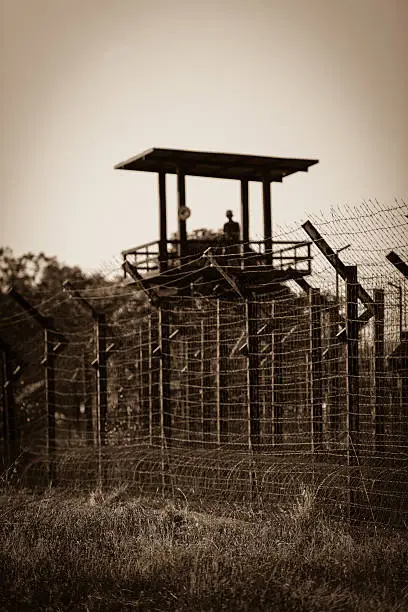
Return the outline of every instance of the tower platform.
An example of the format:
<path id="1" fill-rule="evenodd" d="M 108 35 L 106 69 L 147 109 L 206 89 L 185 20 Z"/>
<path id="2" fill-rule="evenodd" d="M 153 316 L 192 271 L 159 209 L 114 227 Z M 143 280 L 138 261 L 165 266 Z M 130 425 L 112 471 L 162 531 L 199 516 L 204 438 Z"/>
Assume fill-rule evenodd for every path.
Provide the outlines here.
<path id="1" fill-rule="evenodd" d="M 124 270 L 146 291 L 155 290 L 158 294 L 189 295 L 195 292 L 205 295 L 242 295 L 267 293 L 283 282 L 300 278 L 311 273 L 311 242 L 274 241 L 272 232 L 271 182 L 282 182 L 284 178 L 297 172 L 305 172 L 319 160 L 288 158 L 156 148 L 152 148 L 116 165 L 116 169 L 158 173 L 159 195 L 159 239 L 122 252 Z M 241 185 L 241 224 L 229 221 L 224 227 L 224 234 L 213 238 L 198 239 L 190 237 L 187 231 L 187 221 L 191 212 L 186 203 L 185 176 L 195 176 L 239 180 Z M 249 229 L 249 181 L 262 182 L 263 240 L 250 240 Z M 166 174 L 177 174 L 177 205 L 178 226 L 177 239 L 169 240 L 167 234 Z"/>

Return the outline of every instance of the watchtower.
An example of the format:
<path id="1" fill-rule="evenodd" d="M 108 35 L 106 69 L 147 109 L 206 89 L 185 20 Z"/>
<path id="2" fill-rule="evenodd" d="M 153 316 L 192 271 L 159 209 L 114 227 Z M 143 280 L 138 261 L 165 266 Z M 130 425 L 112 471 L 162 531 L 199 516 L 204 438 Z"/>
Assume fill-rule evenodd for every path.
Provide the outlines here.
<path id="1" fill-rule="evenodd" d="M 280 364 L 282 357 L 281 345 L 284 337 L 280 313 L 274 307 L 285 281 L 294 280 L 301 284 L 303 278 L 311 273 L 311 242 L 274 240 L 272 230 L 271 184 L 299 171 L 304 172 L 318 161 L 314 160 L 153 148 L 114 166 L 118 169 L 158 173 L 159 239 L 124 251 L 123 268 L 146 293 L 157 308 L 157 338 L 155 342 L 148 340 L 145 345 L 152 345 L 147 368 L 152 371 L 152 360 L 159 359 L 157 383 L 159 407 L 151 410 L 149 432 L 159 426 L 162 444 L 170 445 L 173 429 L 178 432 L 175 438 L 186 440 L 221 444 L 242 438 L 252 448 L 259 447 L 262 436 L 260 402 L 260 389 L 268 383 L 262 381 L 261 365 L 266 359 L 273 360 L 273 396 L 270 403 L 275 441 L 283 440 L 283 388 Z M 186 227 L 190 212 L 187 205 L 185 182 L 187 175 L 240 181 L 241 191 L 240 236 L 235 232 L 212 238 L 190 238 Z M 254 241 L 250 236 L 249 184 L 252 180 L 262 183 L 263 239 Z M 177 205 L 178 239 L 169 239 L 167 229 L 166 174 L 177 175 Z M 238 332 L 226 311 L 231 304 L 241 312 L 238 344 L 232 346 L 231 331 Z M 190 299 L 201 300 L 201 309 L 189 311 L 189 325 L 180 325 L 180 311 Z M 189 370 L 197 378 L 194 366 L 201 360 L 201 382 L 189 383 Z M 241 396 L 237 396 L 237 384 L 230 384 L 235 371 L 243 378 L 239 385 Z M 256 300 L 265 293 L 272 297 L 267 307 Z M 181 387 L 189 394 L 189 399 L 177 400 Z M 261 334 L 275 339 L 261 346 Z M 189 423 L 201 423 L 199 432 L 192 430 Z M 185 350 L 184 366 L 179 368 L 181 350 Z M 185 381 L 180 384 L 180 376 L 187 372 Z M 161 415 L 154 425 L 154 414 Z"/>
<path id="2" fill-rule="evenodd" d="M 273 241 L 272 229 L 271 182 L 282 182 L 284 178 L 299 171 L 306 172 L 318 160 L 269 157 L 235 154 L 152 148 L 116 165 L 116 169 L 150 172 L 158 173 L 159 239 L 124 251 L 124 270 L 144 287 L 147 292 L 152 288 L 160 295 L 160 287 L 164 285 L 176 295 L 190 294 L 196 280 L 200 278 L 201 286 L 217 287 L 218 296 L 227 296 L 238 289 L 243 296 L 261 291 L 265 293 L 277 283 L 291 279 L 296 279 L 311 273 L 311 263 L 310 242 Z M 185 184 L 186 176 L 195 176 L 239 180 L 241 185 L 241 237 L 232 244 L 228 237 L 213 239 L 189 239 L 187 229 L 187 222 L 190 211 L 187 205 Z M 252 240 L 250 236 L 249 181 L 262 182 L 263 220 L 263 240 Z M 177 174 L 178 216 L 178 240 L 168 240 L 167 229 L 166 174 Z"/>

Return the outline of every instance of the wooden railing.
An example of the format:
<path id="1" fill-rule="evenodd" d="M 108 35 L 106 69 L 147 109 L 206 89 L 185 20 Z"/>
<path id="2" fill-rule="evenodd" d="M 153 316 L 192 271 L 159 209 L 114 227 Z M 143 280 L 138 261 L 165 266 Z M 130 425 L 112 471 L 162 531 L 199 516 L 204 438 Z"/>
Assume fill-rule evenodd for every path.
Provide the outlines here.
<path id="1" fill-rule="evenodd" d="M 221 237 L 216 239 L 191 239 L 187 240 L 185 257 L 180 258 L 180 240 L 166 240 L 165 249 L 160 249 L 160 240 L 147 243 L 122 251 L 123 259 L 133 265 L 140 274 L 174 268 L 193 261 L 209 253 L 216 257 L 219 263 L 226 266 L 232 266 L 247 269 L 262 266 L 270 266 L 280 270 L 291 268 L 306 275 L 311 273 L 311 242 L 287 241 L 274 241 L 272 253 L 265 252 L 265 240 L 252 240 L 246 243 L 242 241 L 232 244 Z M 160 252 L 164 252 L 166 256 L 160 258 Z"/>

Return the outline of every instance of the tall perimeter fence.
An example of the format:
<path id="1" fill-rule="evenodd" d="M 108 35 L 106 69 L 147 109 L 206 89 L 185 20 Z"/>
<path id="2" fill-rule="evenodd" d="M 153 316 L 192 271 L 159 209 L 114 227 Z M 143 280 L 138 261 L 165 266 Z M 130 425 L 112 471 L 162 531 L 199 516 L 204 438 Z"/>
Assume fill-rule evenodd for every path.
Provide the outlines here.
<path id="1" fill-rule="evenodd" d="M 271 508 L 292 504 L 301 492 L 310 490 L 330 512 L 376 522 L 406 525 L 408 503 L 408 316 L 408 206 L 402 200 L 386 205 L 370 200 L 355 208 L 332 209 L 325 217 L 311 217 L 302 225 L 276 230 L 275 240 L 313 240 L 312 274 L 298 282 L 288 281 L 272 294 L 224 299 L 210 296 L 197 282 L 190 297 L 167 297 L 153 304 L 139 288 L 125 279 L 84 290 L 69 281 L 57 294 L 45 295 L 34 304 L 13 289 L 2 296 L 3 312 L 0 329 L 2 361 L 2 440 L 3 480 L 34 486 L 54 483 L 63 486 L 126 486 L 130 491 L 250 503 Z"/>

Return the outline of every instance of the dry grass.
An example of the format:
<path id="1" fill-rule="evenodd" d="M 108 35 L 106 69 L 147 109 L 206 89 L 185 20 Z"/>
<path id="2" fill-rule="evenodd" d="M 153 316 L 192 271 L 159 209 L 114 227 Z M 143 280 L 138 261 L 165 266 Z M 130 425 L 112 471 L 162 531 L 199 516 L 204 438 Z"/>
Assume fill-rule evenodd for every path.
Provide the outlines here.
<path id="1" fill-rule="evenodd" d="M 187 501 L 171 503 L 156 499 L 132 498 L 120 491 L 85 494 L 54 490 L 38 495 L 23 491 L 4 491 L 0 497 L 1 571 L 0 602 L 4 602 L 2 610 L 86 611 L 131 610 L 227 610 L 236 611 L 279 610 L 308 611 L 321 610 L 396 611 L 408 608 L 408 538 L 404 533 L 387 530 L 356 530 L 322 516 L 311 493 L 306 490 L 290 510 L 270 516 L 241 507 L 225 509 L 191 507 Z"/>

